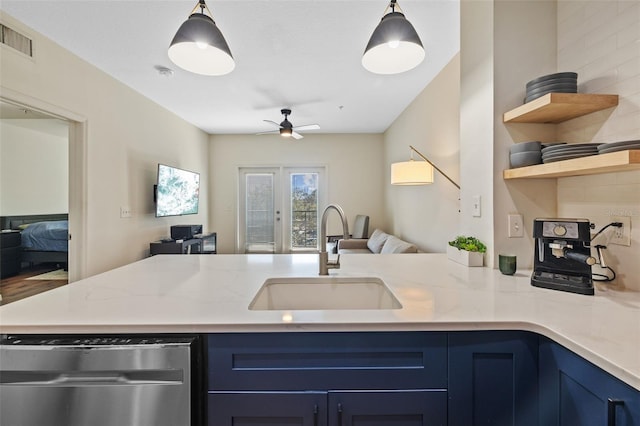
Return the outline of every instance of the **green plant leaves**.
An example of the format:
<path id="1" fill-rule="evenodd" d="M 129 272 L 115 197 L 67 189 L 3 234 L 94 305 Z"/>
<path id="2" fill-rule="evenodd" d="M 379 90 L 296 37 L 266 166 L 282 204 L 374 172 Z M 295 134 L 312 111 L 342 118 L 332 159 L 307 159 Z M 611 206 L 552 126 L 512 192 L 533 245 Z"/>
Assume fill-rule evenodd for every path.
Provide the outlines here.
<path id="1" fill-rule="evenodd" d="M 474 252 L 486 253 L 486 248 L 485 244 L 478 239 L 474 237 L 461 236 L 457 236 L 453 241 L 449 241 L 449 245 L 459 249 Z"/>

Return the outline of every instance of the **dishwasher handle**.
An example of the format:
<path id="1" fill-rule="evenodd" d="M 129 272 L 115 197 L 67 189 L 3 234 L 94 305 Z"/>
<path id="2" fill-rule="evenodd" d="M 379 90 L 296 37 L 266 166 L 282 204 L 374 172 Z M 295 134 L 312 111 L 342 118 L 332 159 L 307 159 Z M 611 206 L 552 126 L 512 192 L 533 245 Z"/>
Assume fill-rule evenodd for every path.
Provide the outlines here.
<path id="1" fill-rule="evenodd" d="M 184 383 L 184 371 L 180 369 L 139 369 L 135 370 L 101 370 L 79 371 L 45 371 L 11 370 L 0 371 L 0 386 L 37 386 L 66 387 L 101 386 L 128 385 L 180 385 Z"/>

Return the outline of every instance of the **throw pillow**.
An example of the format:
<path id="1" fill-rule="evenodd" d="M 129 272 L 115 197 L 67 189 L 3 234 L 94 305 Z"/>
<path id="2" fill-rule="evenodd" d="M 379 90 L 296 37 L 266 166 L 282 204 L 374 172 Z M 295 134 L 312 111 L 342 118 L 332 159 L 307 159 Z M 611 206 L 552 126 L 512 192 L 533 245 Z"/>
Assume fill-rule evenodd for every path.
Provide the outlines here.
<path id="1" fill-rule="evenodd" d="M 386 241 L 389 235 L 379 229 L 375 229 L 370 237 L 367 242 L 367 246 L 372 253 L 380 253 L 382 248 Z"/>
<path id="2" fill-rule="evenodd" d="M 389 236 L 389 237 L 382 248 L 380 254 L 398 253 L 417 253 L 417 247 L 394 236 Z"/>

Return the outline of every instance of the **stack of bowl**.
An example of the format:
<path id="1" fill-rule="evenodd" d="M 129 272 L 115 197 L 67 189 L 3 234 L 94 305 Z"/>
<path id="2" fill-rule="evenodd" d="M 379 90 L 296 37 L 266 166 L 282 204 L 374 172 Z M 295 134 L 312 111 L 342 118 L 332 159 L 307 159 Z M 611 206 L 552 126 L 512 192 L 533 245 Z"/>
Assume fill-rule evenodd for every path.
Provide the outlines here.
<path id="1" fill-rule="evenodd" d="M 510 148 L 510 164 L 511 168 L 515 168 L 538 164 L 542 163 L 541 145 L 541 141 L 532 141 L 530 142 L 523 142 L 514 144 Z"/>
<path id="2" fill-rule="evenodd" d="M 526 103 L 545 95 L 549 93 L 577 93 L 577 73 L 573 72 L 562 72 L 547 75 L 534 79 L 526 83 L 526 93 L 524 103 Z"/>

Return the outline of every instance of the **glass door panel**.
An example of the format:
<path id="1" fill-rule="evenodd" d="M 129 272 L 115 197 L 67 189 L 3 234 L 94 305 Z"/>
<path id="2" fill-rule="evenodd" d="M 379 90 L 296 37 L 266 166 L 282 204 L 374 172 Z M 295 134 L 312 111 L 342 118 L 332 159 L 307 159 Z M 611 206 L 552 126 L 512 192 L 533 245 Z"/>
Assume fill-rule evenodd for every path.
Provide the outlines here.
<path id="1" fill-rule="evenodd" d="M 242 169 L 241 174 L 241 205 L 240 248 L 243 253 L 276 253 L 281 250 L 281 246 L 277 224 L 280 220 L 280 210 L 275 208 L 278 201 L 278 189 L 279 172 L 276 168 L 272 170 Z"/>
<path id="2" fill-rule="evenodd" d="M 318 195 L 319 173 L 301 173 L 289 172 L 290 182 L 289 190 L 290 210 L 289 238 L 291 251 L 310 250 L 316 250 L 317 246 L 318 220 Z"/>
<path id="3" fill-rule="evenodd" d="M 319 210 L 325 203 L 321 188 L 325 186 L 324 177 L 324 168 L 311 168 L 276 167 L 272 168 L 241 168 L 239 176 L 239 189 L 238 253 L 274 253 L 313 252 L 317 251 L 317 241 L 319 229 Z"/>

